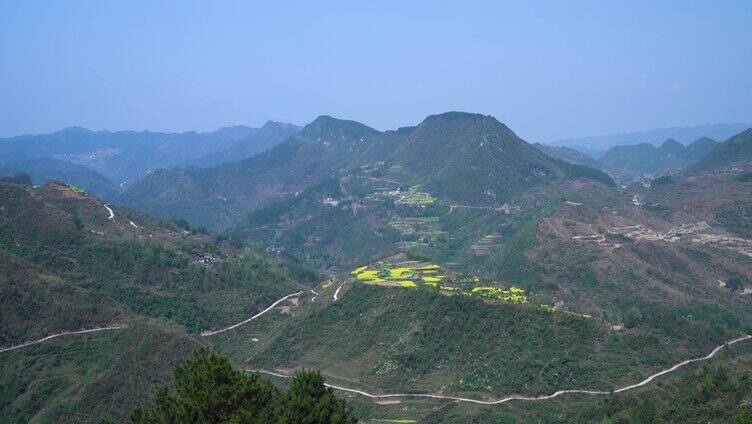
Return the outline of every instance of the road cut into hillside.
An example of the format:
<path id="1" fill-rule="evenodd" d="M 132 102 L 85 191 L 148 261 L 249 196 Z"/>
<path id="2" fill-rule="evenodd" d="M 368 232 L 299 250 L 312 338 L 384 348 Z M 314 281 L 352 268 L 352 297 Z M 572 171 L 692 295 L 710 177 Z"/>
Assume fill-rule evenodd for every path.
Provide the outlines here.
<path id="1" fill-rule="evenodd" d="M 394 398 L 426 398 L 471 403 L 487 405 L 497 405 L 517 400 L 522 401 L 539 401 L 551 399 L 567 394 L 608 395 L 629 391 L 646 385 L 658 377 L 672 372 L 688 364 L 711 359 L 725 347 L 750 339 L 752 335 L 746 335 L 727 342 L 717 347 L 706 356 L 687 360 L 676 364 L 671 367 L 651 375 L 640 382 L 610 391 L 579 389 L 560 390 L 548 395 L 535 396 L 513 395 L 501 398 L 486 400 L 453 396 L 417 393 L 372 394 L 362 390 L 353 389 L 326 383 L 326 386 L 333 389 L 363 396 L 374 400 Z M 249 370 L 247 371 L 283 378 L 291 378 L 291 375 L 265 370 Z"/>

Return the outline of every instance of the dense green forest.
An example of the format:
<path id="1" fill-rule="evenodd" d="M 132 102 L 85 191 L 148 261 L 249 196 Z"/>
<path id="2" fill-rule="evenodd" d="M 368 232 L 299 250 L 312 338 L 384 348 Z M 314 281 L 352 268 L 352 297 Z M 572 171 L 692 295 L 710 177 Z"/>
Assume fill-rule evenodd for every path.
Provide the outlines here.
<path id="1" fill-rule="evenodd" d="M 185 363 L 175 368 L 173 383 L 156 392 L 154 406 L 135 409 L 131 420 L 137 424 L 153 424 L 186 422 L 222 423 L 297 424 L 353 424 L 358 422 L 348 404 L 335 396 L 332 389 L 325 387 L 323 377 L 317 371 L 301 371 L 295 374 L 286 389 L 279 389 L 270 382 L 254 374 L 234 368 L 227 358 L 217 353 L 201 349 L 190 356 Z"/>
<path id="2" fill-rule="evenodd" d="M 432 412 L 421 418 L 418 422 L 433 424 L 465 423 L 468 415 L 473 416 L 473 422 L 480 424 L 533 422 L 560 423 L 638 424 L 647 423 L 689 423 L 693 424 L 718 423 L 729 423 L 746 424 L 750 422 L 752 411 L 750 400 L 752 393 L 752 375 L 750 371 L 751 347 L 739 345 L 732 348 L 709 363 L 684 369 L 673 375 L 666 376 L 652 385 L 631 392 L 602 396 L 580 396 L 572 395 L 543 402 L 521 402 L 481 407 L 457 404 L 447 405 L 438 412 Z"/>

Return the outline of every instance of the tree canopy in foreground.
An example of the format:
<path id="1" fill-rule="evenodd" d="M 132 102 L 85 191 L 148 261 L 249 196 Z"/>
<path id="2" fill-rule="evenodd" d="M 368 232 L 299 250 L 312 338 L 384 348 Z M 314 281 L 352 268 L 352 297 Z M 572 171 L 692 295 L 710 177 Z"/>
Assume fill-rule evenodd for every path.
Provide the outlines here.
<path id="1" fill-rule="evenodd" d="M 348 424 L 357 422 L 350 406 L 342 399 L 336 397 L 331 389 L 324 386 L 324 379 L 318 371 L 301 371 L 295 374 L 287 390 L 278 389 L 272 382 L 233 367 L 228 358 L 210 350 L 202 349 L 193 353 L 184 364 L 175 367 L 173 384 L 162 388 L 156 394 L 154 404 L 147 408 L 135 410 L 132 415 L 133 422 L 138 424 L 171 423 L 213 423 L 338 424 Z"/>

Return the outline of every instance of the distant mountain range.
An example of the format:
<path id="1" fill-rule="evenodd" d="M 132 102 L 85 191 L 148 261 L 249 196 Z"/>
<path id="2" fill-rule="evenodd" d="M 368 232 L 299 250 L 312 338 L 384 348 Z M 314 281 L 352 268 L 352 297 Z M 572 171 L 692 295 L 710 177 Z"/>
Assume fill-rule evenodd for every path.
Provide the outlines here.
<path id="1" fill-rule="evenodd" d="M 212 132 L 201 133 L 197 132 L 170 133 L 123 131 L 92 131 L 79 127 L 71 127 L 49 134 L 29 135 L 0 139 L 0 172 L 7 174 L 18 170 L 27 172 L 36 185 L 53 180 L 59 180 L 79 186 L 104 198 L 111 199 L 125 186 L 152 170 L 180 166 L 209 166 L 245 158 L 270 148 L 299 131 L 299 127 L 290 124 L 267 122 L 263 127 L 255 128 L 241 125 L 222 128 Z"/>
<path id="2" fill-rule="evenodd" d="M 658 147 L 648 143 L 643 143 L 632 145 L 612 147 L 599 161 L 605 169 L 609 169 L 636 174 L 657 174 L 685 169 L 699 160 L 719 144 L 710 138 L 703 137 L 686 146 L 673 139 L 666 140 Z"/>
<path id="3" fill-rule="evenodd" d="M 383 133 L 356 122 L 321 116 L 303 128 L 298 135 L 269 150 L 245 160 L 206 169 L 185 169 L 154 172 L 128 188 L 119 199 L 125 204 L 166 216 L 184 218 L 195 224 L 217 229 L 234 224 L 247 212 L 275 200 L 292 196 L 328 177 L 367 168 L 379 169 L 378 174 L 385 178 L 395 179 L 408 186 L 420 185 L 424 190 L 458 202 L 473 202 L 479 205 L 500 205 L 514 193 L 550 181 L 585 177 L 613 185 L 611 179 L 600 171 L 552 158 L 529 145 L 503 124 L 490 116 L 457 112 L 428 116 L 420 125 Z"/>
<path id="4" fill-rule="evenodd" d="M 71 127 L 49 134 L 20 136 L 6 139 L 0 139 L 0 155 L 23 155 L 29 157 L 51 157 L 86 166 L 98 172 L 115 183 L 129 182 L 151 169 L 174 166 L 186 160 L 228 148 L 238 141 L 253 135 L 258 129 L 242 126 L 223 128 L 210 133 L 187 132 L 183 133 L 168 133 L 124 131 L 113 132 L 107 131 L 92 131 L 78 127 Z"/>
<path id="5" fill-rule="evenodd" d="M 566 147 L 560 147 L 542 144 L 538 143 L 534 143 L 533 146 L 537 149 L 552 157 L 572 163 L 599 169 L 603 166 L 594 158 L 586 154 L 572 148 Z"/>
<path id="6" fill-rule="evenodd" d="M 748 168 L 752 162 L 752 127 L 736 135 L 713 149 L 691 168 L 693 172 L 699 172 L 717 169 L 732 166 L 738 164 L 742 164 Z"/>
<path id="7" fill-rule="evenodd" d="M 24 172 L 30 177 L 33 184 L 38 185 L 51 181 L 62 181 L 89 191 L 105 199 L 114 199 L 119 192 L 119 188 L 113 184 L 105 177 L 99 173 L 85 166 L 52 157 L 42 156 L 9 155 L 0 157 L 0 175 L 8 176 L 18 172 Z"/>
<path id="8" fill-rule="evenodd" d="M 147 174 L 160 170 L 157 174 L 170 178 L 200 179 L 215 173 L 209 169 L 228 164 L 227 171 L 241 176 L 244 166 L 258 167 L 258 173 L 271 172 L 272 165 L 250 163 L 243 165 L 229 165 L 271 149 L 292 137 L 309 141 L 323 138 L 344 139 L 359 133 L 360 123 L 352 122 L 339 128 L 326 128 L 334 122 L 341 126 L 342 120 L 327 121 L 326 116 L 307 126 L 307 133 L 301 134 L 302 128 L 291 124 L 269 121 L 258 129 L 241 125 L 221 128 L 212 132 L 161 133 L 146 131 L 92 131 L 79 127 L 71 127 L 49 134 L 29 135 L 0 139 L 0 175 L 10 175 L 16 172 L 26 172 L 35 185 L 57 180 L 72 184 L 108 200 L 113 200 L 127 187 L 143 177 L 146 181 L 137 189 L 122 195 L 125 202 L 145 186 L 156 184 L 157 178 Z M 744 124 L 719 124 L 693 127 L 666 128 L 643 132 L 562 140 L 549 144 L 533 144 L 536 150 L 561 162 L 556 167 L 582 166 L 605 170 L 622 183 L 640 174 L 670 172 L 686 168 L 696 162 L 709 148 L 709 139 L 723 140 L 745 129 Z M 484 167 L 488 157 L 474 157 L 464 144 L 453 144 L 451 139 L 441 150 L 418 141 L 422 130 L 412 134 L 418 127 L 408 127 L 382 133 L 369 127 L 357 139 L 364 142 L 341 151 L 339 144 L 328 141 L 326 154 L 313 143 L 290 156 L 297 156 L 294 175 L 286 175 L 286 180 L 307 179 L 309 183 L 299 186 L 275 179 L 285 190 L 271 189 L 269 184 L 261 183 L 260 192 L 269 191 L 259 197 L 280 198 L 320 180 L 319 176 L 307 173 L 303 168 L 327 172 L 378 160 L 379 156 L 390 157 L 397 166 L 416 165 L 418 174 L 434 173 L 425 182 L 436 181 L 443 189 L 452 187 L 467 179 L 447 179 L 440 174 L 457 172 L 462 167 Z M 439 154 L 448 159 L 446 152 L 456 152 L 468 162 L 454 162 L 454 168 L 423 166 L 425 161 L 411 162 L 412 155 Z M 674 140 L 676 145 L 686 145 L 700 138 L 706 140 L 681 154 L 664 147 L 652 147 L 667 139 Z M 165 187 L 159 200 L 142 200 L 150 203 L 155 202 L 153 212 L 172 214 L 169 207 L 157 205 L 164 202 L 169 203 L 169 189 Z M 251 206 L 258 200 L 255 195 L 239 193 L 235 200 Z M 224 202 L 225 194 L 215 193 L 219 198 L 206 200 L 207 206 L 216 210 L 228 210 L 225 206 L 208 205 L 215 201 Z M 531 159 L 529 149 L 523 149 L 517 159 L 523 164 Z M 463 190 L 457 189 L 455 194 L 469 196 L 476 184 Z M 205 175 L 201 171 L 178 170 L 174 168 L 205 168 Z M 507 145 L 507 153 L 515 151 L 515 142 Z M 493 199 L 494 189 L 489 187 L 488 196 Z M 306 164 L 308 158 L 322 163 Z M 194 180 L 188 186 L 198 186 Z M 606 148 L 617 148 L 609 153 Z M 178 204 L 185 206 L 181 199 Z"/>
<path id="9" fill-rule="evenodd" d="M 209 167 L 218 165 L 224 163 L 236 161 L 247 158 L 271 148 L 282 142 L 288 137 L 296 135 L 303 128 L 295 125 L 271 121 L 268 121 L 250 136 L 241 139 L 228 148 L 208 155 L 186 161 L 180 165 L 184 166 Z"/>
<path id="10" fill-rule="evenodd" d="M 597 159 L 612 147 L 620 145 L 631 145 L 645 143 L 657 145 L 668 139 L 673 139 L 686 145 L 702 137 L 706 137 L 716 140 L 724 140 L 749 128 L 752 124 L 736 123 L 704 125 L 690 127 L 671 127 L 639 132 L 615 134 L 564 139 L 546 143 L 548 145 L 570 147 L 593 156 Z"/>
<path id="11" fill-rule="evenodd" d="M 643 143 L 613 146 L 600 156 L 598 160 L 582 152 L 569 147 L 534 144 L 535 147 L 553 157 L 572 163 L 584 165 L 603 170 L 621 184 L 627 184 L 640 178 L 684 171 L 696 172 L 722 168 L 735 164 L 752 161 L 752 143 L 750 139 L 751 129 L 747 129 L 720 143 L 708 137 L 701 137 L 686 145 L 673 138 L 669 138 L 659 145 L 652 143 Z"/>

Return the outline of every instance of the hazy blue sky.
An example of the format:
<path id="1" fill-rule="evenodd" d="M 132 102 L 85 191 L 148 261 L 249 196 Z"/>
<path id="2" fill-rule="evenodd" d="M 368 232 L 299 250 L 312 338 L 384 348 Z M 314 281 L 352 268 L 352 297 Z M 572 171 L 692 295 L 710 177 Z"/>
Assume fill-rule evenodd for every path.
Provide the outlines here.
<path id="1" fill-rule="evenodd" d="M 706 123 L 752 122 L 752 1 L 684 1 L 386 2 L 323 1 L 289 2 L 23 1 L 0 0 L 0 136 L 50 131 L 75 124 L 95 129 L 207 130 L 236 123 L 258 125 L 269 119 L 304 124 L 321 114 L 357 120 L 382 130 L 416 123 L 427 115 L 453 109 L 492 114 L 530 141 Z"/>

